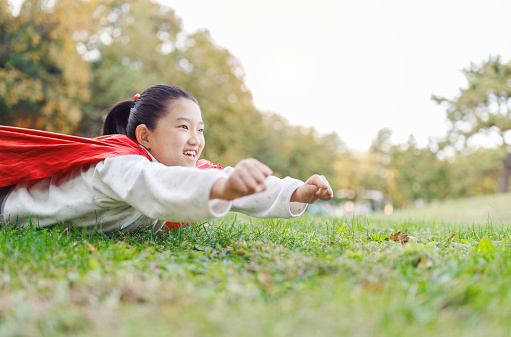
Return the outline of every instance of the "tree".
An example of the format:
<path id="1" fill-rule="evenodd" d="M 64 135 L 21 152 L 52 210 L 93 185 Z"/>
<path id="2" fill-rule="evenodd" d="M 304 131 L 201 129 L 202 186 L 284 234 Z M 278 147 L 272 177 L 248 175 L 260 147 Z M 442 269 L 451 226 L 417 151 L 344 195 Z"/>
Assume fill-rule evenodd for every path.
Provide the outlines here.
<path id="1" fill-rule="evenodd" d="M 498 135 L 500 137 L 502 150 L 507 152 L 503 165 L 498 191 L 507 193 L 509 186 L 509 177 L 511 173 L 511 153 L 507 148 L 511 141 L 511 100 L 511 63 L 501 63 L 497 56 L 479 65 L 472 64 L 470 68 L 463 71 L 468 81 L 468 87 L 460 90 L 459 96 L 452 99 L 436 96 L 431 97 L 440 104 L 447 105 L 447 118 L 451 125 L 447 140 L 449 144 L 466 145 L 468 140 L 481 133 Z"/>
<path id="2" fill-rule="evenodd" d="M 497 149 L 489 149 L 479 148 L 470 153 L 466 153 L 452 158 L 448 164 L 449 181 L 448 182 L 448 197 L 454 198 L 465 197 L 488 194 L 492 194 L 498 192 L 499 176 L 500 174 L 499 165 L 502 161 L 502 152 Z"/>
<path id="3" fill-rule="evenodd" d="M 81 103 L 90 98 L 89 84 L 91 77 L 88 63 L 75 51 L 78 37 L 74 33 L 89 27 L 87 18 L 93 7 L 90 1 L 81 2 L 78 6 L 74 0 L 47 1 L 25 0 L 17 17 L 13 15 L 6 1 L 0 1 L 0 75 L 0 123 L 10 125 L 43 129 L 61 132 L 72 132 L 82 117 Z"/>
<path id="4" fill-rule="evenodd" d="M 389 165 L 394 174 L 394 184 L 397 188 L 395 189 L 393 198 L 399 206 L 404 206 L 418 199 L 429 201 L 443 199 L 453 195 L 450 184 L 451 180 L 449 175 L 450 171 L 449 162 L 438 159 L 435 152 L 431 151 L 428 147 L 419 149 L 413 136 L 410 136 L 407 144 L 398 145 L 392 147 L 392 159 Z"/>

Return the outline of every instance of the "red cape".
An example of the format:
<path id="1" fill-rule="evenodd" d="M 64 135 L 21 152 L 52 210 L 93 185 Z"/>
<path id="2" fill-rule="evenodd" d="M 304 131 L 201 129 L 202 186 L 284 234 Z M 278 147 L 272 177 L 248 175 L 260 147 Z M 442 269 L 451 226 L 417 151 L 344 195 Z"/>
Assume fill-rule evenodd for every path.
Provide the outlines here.
<path id="1" fill-rule="evenodd" d="M 0 125 L 0 187 L 7 186 L 30 180 L 43 178 L 71 171 L 85 165 L 101 161 L 106 158 L 125 155 L 141 155 L 152 161 L 146 150 L 139 146 L 137 142 L 124 135 L 110 135 L 93 138 L 85 138 L 30 129 L 19 128 Z M 196 168 L 222 168 L 219 164 L 215 165 L 205 160 L 198 160 Z"/>

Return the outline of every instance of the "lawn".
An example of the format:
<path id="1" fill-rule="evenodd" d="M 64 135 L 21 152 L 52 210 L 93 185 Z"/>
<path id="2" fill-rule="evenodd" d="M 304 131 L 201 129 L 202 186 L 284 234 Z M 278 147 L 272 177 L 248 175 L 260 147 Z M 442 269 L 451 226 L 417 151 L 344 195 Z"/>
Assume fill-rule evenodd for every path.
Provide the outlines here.
<path id="1" fill-rule="evenodd" d="M 40 230 L 36 228 L 16 229 L 4 225 L 0 230 L 0 336 L 378 336 L 507 336 L 511 334 L 510 231 L 508 224 L 490 219 L 479 223 L 401 219 L 329 218 L 305 216 L 291 220 L 261 220 L 240 216 L 230 215 L 224 219 L 159 234 L 144 231 L 108 238 L 98 234 L 88 236 L 72 230 Z M 398 231 L 407 234 L 406 242 L 388 239 Z"/>
<path id="2" fill-rule="evenodd" d="M 422 207 L 401 209 L 396 211 L 389 217 L 382 214 L 377 214 L 374 218 L 378 220 L 384 220 L 401 221 L 409 219 L 420 220 L 441 223 L 472 224 L 483 224 L 489 222 L 511 225 L 511 193 L 503 194 L 488 195 L 466 198 L 431 203 Z"/>

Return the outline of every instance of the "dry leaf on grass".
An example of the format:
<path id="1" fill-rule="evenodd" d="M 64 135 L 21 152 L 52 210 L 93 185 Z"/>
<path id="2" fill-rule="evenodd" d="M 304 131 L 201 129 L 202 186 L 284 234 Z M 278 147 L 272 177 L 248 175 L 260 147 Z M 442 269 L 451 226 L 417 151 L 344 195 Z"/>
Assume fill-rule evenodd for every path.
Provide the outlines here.
<path id="1" fill-rule="evenodd" d="M 260 284 L 268 291 L 270 292 L 273 290 L 274 286 L 273 277 L 272 279 L 271 275 L 265 272 L 262 272 L 257 274 L 257 279 Z"/>
<path id="2" fill-rule="evenodd" d="M 370 290 L 376 292 L 381 292 L 384 290 L 384 286 L 383 282 L 376 282 L 366 281 L 363 283 L 363 287 L 367 290 Z"/>
<path id="3" fill-rule="evenodd" d="M 389 236 L 389 239 L 396 242 L 398 241 L 400 242 L 407 243 L 410 239 L 406 234 L 401 232 L 396 232 L 398 233 L 394 233 Z"/>

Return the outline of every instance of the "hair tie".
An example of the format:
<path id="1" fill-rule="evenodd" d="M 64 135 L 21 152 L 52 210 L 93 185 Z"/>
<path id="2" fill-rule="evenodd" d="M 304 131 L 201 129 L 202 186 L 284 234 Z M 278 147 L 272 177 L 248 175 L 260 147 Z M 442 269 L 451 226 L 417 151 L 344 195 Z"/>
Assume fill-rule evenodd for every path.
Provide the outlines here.
<path id="1" fill-rule="evenodd" d="M 140 96 L 140 94 L 136 93 L 138 94 L 135 94 L 132 103 L 131 101 L 130 112 L 131 114 L 131 110 L 135 107 L 135 105 Z"/>

